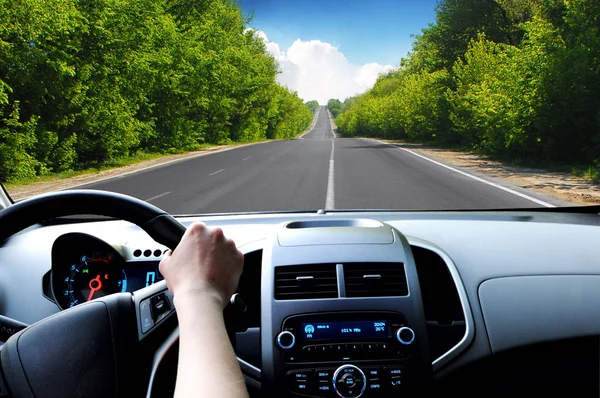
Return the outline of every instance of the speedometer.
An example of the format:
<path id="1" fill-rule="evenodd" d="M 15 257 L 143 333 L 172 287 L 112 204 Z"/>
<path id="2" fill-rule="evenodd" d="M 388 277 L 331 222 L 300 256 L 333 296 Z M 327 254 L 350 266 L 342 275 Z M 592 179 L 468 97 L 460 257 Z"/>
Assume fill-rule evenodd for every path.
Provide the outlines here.
<path id="1" fill-rule="evenodd" d="M 51 278 L 52 294 L 56 303 L 63 309 L 73 307 L 82 303 L 108 295 L 127 291 L 127 280 L 124 268 L 125 260 L 114 248 L 105 242 L 93 236 L 80 233 L 70 233 L 61 236 L 55 240 L 52 250 L 52 263 Z"/>
<path id="2" fill-rule="evenodd" d="M 111 294 L 126 291 L 127 281 L 124 270 L 116 265 L 114 255 L 110 253 L 94 252 L 93 254 L 80 256 L 79 261 L 69 265 L 69 275 L 65 277 L 63 281 L 64 287 L 62 294 L 68 301 L 68 307 L 72 307 L 78 304 Z"/>

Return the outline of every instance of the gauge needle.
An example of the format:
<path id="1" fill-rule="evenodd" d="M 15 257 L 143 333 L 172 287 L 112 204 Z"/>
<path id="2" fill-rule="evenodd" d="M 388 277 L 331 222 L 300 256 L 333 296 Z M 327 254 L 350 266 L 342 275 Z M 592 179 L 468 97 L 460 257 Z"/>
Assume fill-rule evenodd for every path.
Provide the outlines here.
<path id="1" fill-rule="evenodd" d="M 91 290 L 89 295 L 87 301 L 90 301 L 93 297 L 94 293 L 100 289 L 101 289 L 102 285 L 101 279 L 100 275 L 97 275 L 94 279 L 90 280 L 89 285 L 89 286 Z"/>

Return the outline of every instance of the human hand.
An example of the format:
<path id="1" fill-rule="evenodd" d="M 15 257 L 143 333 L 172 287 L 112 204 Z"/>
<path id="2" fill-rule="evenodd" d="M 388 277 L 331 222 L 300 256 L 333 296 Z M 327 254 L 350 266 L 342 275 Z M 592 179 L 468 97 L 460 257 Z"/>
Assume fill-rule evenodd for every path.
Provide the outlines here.
<path id="1" fill-rule="evenodd" d="M 168 288 L 173 294 L 177 302 L 179 298 L 214 296 L 223 308 L 227 305 L 231 296 L 235 293 L 243 267 L 244 258 L 242 253 L 237 249 L 233 241 L 224 237 L 223 232 L 220 228 L 210 228 L 201 223 L 194 223 L 188 228 L 174 252 L 168 252 L 163 258 L 159 265 L 159 270 L 165 278 Z"/>

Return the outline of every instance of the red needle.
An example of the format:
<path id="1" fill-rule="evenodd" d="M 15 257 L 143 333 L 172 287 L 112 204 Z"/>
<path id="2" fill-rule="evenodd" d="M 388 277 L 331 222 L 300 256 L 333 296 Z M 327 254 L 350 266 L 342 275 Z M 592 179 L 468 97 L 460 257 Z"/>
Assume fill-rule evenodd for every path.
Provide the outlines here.
<path id="1" fill-rule="evenodd" d="M 94 279 L 90 280 L 89 285 L 89 286 L 91 290 L 89 295 L 87 301 L 90 301 L 93 297 L 94 293 L 102 288 L 102 284 L 100 275 L 97 275 Z"/>

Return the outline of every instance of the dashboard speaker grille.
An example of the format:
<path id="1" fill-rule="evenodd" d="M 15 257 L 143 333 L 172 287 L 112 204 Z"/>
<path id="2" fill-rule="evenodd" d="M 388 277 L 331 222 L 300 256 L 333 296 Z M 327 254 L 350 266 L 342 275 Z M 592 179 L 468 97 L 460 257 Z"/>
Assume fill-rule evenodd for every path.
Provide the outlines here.
<path id="1" fill-rule="evenodd" d="M 338 298 L 336 264 L 311 264 L 305 265 L 283 266 L 275 267 L 275 299 L 280 300 L 305 299 L 330 298 Z"/>
<path id="2" fill-rule="evenodd" d="M 344 265 L 344 275 L 346 294 L 347 297 L 372 297 L 395 296 L 408 296 L 408 289 L 404 265 L 401 263 L 350 263 Z"/>

